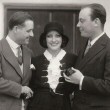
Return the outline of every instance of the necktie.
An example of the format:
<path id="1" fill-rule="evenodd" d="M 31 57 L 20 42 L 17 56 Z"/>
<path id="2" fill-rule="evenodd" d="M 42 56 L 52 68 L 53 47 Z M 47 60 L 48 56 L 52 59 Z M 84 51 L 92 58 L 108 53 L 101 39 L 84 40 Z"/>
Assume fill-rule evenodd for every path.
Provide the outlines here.
<path id="1" fill-rule="evenodd" d="M 21 46 L 20 46 L 17 48 L 18 52 L 17 51 L 18 55 L 17 59 L 19 64 L 22 65 L 22 61 L 23 63 L 22 58 L 22 53 Z"/>
<path id="2" fill-rule="evenodd" d="M 84 53 L 85 56 L 91 47 L 91 42 L 89 40 L 88 43 Z"/>

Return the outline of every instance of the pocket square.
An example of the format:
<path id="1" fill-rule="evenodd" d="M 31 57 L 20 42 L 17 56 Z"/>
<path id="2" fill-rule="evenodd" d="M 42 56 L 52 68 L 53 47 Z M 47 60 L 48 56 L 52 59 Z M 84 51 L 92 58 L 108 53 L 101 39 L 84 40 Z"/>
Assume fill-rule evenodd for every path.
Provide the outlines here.
<path id="1" fill-rule="evenodd" d="M 30 66 L 30 70 L 31 69 L 35 70 L 35 67 L 32 63 Z"/>

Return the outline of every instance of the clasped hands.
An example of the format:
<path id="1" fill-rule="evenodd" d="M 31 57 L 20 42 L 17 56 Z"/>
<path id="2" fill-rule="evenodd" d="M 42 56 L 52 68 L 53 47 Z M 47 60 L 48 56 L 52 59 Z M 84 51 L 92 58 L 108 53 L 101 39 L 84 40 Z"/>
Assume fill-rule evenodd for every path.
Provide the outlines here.
<path id="1" fill-rule="evenodd" d="M 70 68 L 68 68 L 63 74 L 66 81 L 74 84 L 80 84 L 81 79 L 83 76 L 83 74 L 78 70 L 72 67 Z"/>
<path id="2" fill-rule="evenodd" d="M 24 99 L 28 99 L 32 97 L 33 95 L 33 91 L 27 86 L 22 86 L 21 94 L 20 98 Z"/>

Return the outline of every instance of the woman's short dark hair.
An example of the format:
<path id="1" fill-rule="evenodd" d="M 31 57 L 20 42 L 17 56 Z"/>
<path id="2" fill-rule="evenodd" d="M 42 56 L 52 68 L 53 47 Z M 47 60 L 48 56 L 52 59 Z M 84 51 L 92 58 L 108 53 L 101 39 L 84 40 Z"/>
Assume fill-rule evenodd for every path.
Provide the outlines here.
<path id="1" fill-rule="evenodd" d="M 60 24 L 56 22 L 50 22 L 44 27 L 44 31 L 40 36 L 39 41 L 41 46 L 45 48 L 49 48 L 47 46 L 46 37 L 47 33 L 53 30 L 57 31 L 61 36 L 62 38 L 62 43 L 61 48 L 64 48 L 67 44 L 69 40 L 69 38 L 65 35 L 64 34 L 63 26 Z"/>
<path id="2" fill-rule="evenodd" d="M 14 26 L 21 25 L 23 25 L 26 20 L 32 20 L 33 22 L 33 19 L 31 15 L 27 12 L 26 12 L 18 11 L 20 12 L 15 12 L 10 18 L 8 24 L 9 30 L 12 30 Z"/>

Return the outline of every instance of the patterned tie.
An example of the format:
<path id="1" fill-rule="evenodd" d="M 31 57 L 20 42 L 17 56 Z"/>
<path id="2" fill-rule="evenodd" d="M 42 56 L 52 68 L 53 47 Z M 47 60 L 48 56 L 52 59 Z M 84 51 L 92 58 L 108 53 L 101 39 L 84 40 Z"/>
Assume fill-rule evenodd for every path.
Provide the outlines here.
<path id="1" fill-rule="evenodd" d="M 85 50 L 84 55 L 85 56 L 91 47 L 91 43 L 89 39 L 87 46 Z"/>
<path id="2" fill-rule="evenodd" d="M 22 61 L 23 63 L 22 58 L 22 53 L 21 46 L 20 46 L 17 48 L 18 52 L 17 51 L 18 55 L 17 59 L 19 64 L 22 65 Z"/>

